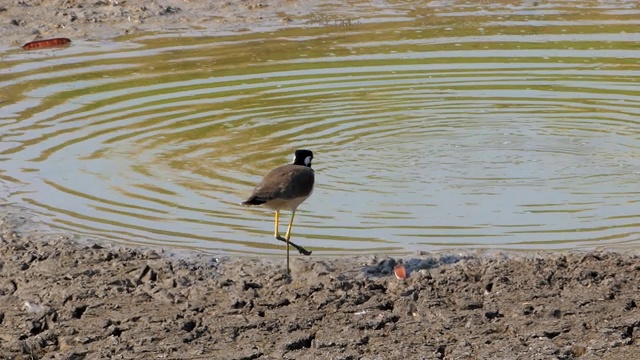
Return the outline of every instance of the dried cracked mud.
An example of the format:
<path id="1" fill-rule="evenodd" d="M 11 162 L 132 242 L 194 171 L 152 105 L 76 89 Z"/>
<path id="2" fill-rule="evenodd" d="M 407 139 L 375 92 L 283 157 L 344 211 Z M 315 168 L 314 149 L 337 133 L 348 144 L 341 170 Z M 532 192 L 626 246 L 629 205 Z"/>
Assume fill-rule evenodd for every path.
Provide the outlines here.
<path id="1" fill-rule="evenodd" d="M 638 289 L 640 282 L 640 258 L 636 255 L 602 251 L 557 253 L 531 255 L 479 254 L 426 254 L 403 258 L 369 257 L 324 258 L 295 256 L 290 279 L 284 275 L 284 259 L 228 258 L 219 259 L 203 254 L 171 254 L 156 250 L 82 243 L 66 237 L 19 231 L 23 216 L 5 214 L 0 225 L 0 357 L 4 359 L 426 359 L 637 359 L 639 354 L 640 320 Z M 393 274 L 393 266 L 402 262 L 408 271 L 407 279 L 399 280 Z"/>

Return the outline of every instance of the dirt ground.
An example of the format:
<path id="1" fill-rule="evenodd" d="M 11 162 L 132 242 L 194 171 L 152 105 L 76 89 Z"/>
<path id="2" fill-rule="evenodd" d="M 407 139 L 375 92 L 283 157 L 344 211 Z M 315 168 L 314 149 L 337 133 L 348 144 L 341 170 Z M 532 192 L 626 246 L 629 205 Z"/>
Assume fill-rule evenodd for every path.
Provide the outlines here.
<path id="1" fill-rule="evenodd" d="M 8 46 L 20 46 L 30 41 L 46 38 L 65 37 L 75 40 L 104 40 L 123 35 L 149 31 L 191 29 L 215 31 L 225 31 L 273 28 L 288 26 L 303 26 L 316 16 L 316 9 L 322 5 L 344 3 L 341 0 L 175 0 L 4 0 L 0 2 L 0 44 Z"/>
<path id="2" fill-rule="evenodd" d="M 604 251 L 527 254 L 473 253 L 423 254 L 394 259 L 374 256 L 330 258 L 293 256 L 291 279 L 284 276 L 284 258 L 215 258 L 209 255 L 86 243 L 72 234 L 58 235 L 34 229 L 26 212 L 2 205 L 0 217 L 0 359 L 640 359 L 640 309 L 640 260 L 637 253 L 617 253 Z M 18 0 L 0 2 L 0 27 L 5 45 L 19 45 L 38 38 L 106 39 L 131 32 L 192 27 L 227 30 L 287 24 L 298 21 L 323 2 L 307 0 L 185 1 L 127 1 Z M 401 261 L 410 273 L 405 280 L 396 279 L 391 269 Z"/>
<path id="3" fill-rule="evenodd" d="M 293 256 L 291 279 L 284 275 L 284 259 L 247 258 L 219 259 L 203 254 L 171 253 L 153 250 L 84 243 L 39 231 L 22 231 L 29 218 L 3 210 L 0 227 L 0 359 L 517 359 L 638 359 L 640 331 L 639 291 L 640 279 L 640 260 L 637 255 L 605 252 L 523 255 L 485 254 L 425 254 L 398 259 L 371 256 L 334 258 Z M 399 281 L 393 274 L 393 267 L 401 261 L 408 271 L 408 278 Z"/>

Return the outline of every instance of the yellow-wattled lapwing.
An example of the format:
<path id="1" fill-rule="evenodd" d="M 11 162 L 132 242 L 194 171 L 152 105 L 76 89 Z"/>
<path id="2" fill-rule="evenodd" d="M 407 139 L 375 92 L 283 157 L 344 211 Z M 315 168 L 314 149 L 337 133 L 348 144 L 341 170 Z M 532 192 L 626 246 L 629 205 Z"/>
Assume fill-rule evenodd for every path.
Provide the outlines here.
<path id="1" fill-rule="evenodd" d="M 293 163 L 278 167 L 269 172 L 256 187 L 246 201 L 241 204 L 249 206 L 260 205 L 275 211 L 275 228 L 274 235 L 276 239 L 286 242 L 287 246 L 287 262 L 286 273 L 289 274 L 289 245 L 294 246 L 302 255 L 310 255 L 311 252 L 289 241 L 296 209 L 303 202 L 312 194 L 315 180 L 314 170 L 310 167 L 313 157 L 312 151 L 308 150 L 296 150 Z M 279 216 L 281 210 L 288 210 L 292 212 L 290 221 L 284 239 L 279 232 Z"/>

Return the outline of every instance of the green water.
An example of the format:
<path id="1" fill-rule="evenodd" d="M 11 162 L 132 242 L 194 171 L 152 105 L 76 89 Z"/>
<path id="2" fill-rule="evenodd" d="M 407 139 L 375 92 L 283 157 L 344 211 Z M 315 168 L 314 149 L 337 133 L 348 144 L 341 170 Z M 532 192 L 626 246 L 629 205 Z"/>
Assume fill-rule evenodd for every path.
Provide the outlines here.
<path id="1" fill-rule="evenodd" d="M 360 7 L 348 14 L 327 13 L 309 18 L 305 27 L 221 36 L 208 33 L 159 33 L 131 36 L 101 43 L 76 41 L 70 48 L 29 52 L 10 50 L 0 55 L 0 199 L 27 207 L 48 227 L 110 241 L 198 248 L 221 253 L 282 254 L 282 245 L 271 237 L 273 217 L 269 211 L 238 206 L 268 169 L 289 162 L 296 147 L 314 149 L 317 190 L 299 209 L 294 227 L 293 240 L 320 255 L 359 253 L 398 253 L 449 248 L 541 249 L 607 247 L 638 247 L 640 174 L 640 8 L 633 2 L 536 2 L 476 4 L 453 1 L 422 3 L 391 2 L 385 8 Z"/>

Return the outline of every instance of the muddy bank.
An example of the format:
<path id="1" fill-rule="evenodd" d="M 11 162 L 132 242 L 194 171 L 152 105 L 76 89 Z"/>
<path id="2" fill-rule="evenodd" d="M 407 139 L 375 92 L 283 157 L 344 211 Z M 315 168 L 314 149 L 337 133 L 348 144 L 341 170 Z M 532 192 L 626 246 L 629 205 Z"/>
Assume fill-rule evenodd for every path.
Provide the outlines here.
<path id="1" fill-rule="evenodd" d="M 292 263 L 292 280 L 283 276 L 284 259 L 219 259 L 206 255 L 176 256 L 157 250 L 76 243 L 64 236 L 21 231 L 20 222 L 28 221 L 16 215 L 3 215 L 0 234 L 0 352 L 5 359 L 147 359 L 151 358 L 190 359 L 627 359 L 637 358 L 640 323 L 638 285 L 640 281 L 640 260 L 634 255 L 607 252 L 543 254 L 527 256 L 477 255 L 422 255 L 399 259 L 372 256 L 329 259 L 296 255 Z M 391 271 L 397 262 L 403 262 L 410 273 L 406 280 L 398 280 Z"/>
<path id="2" fill-rule="evenodd" d="M 247 0 L 235 1 L 217 0 L 211 1 L 177 0 L 150 1 L 144 0 L 101 0 L 88 2 L 80 0 L 9 0 L 0 4 L 0 31 L 3 35 L 0 44 L 7 46 L 17 46 L 33 40 L 44 38 L 65 37 L 75 40 L 103 40 L 113 38 L 117 36 L 149 31 L 186 30 L 228 31 L 252 29 L 265 29 L 288 26 L 304 25 L 315 12 L 317 7 L 330 1 L 292 0 Z"/>

